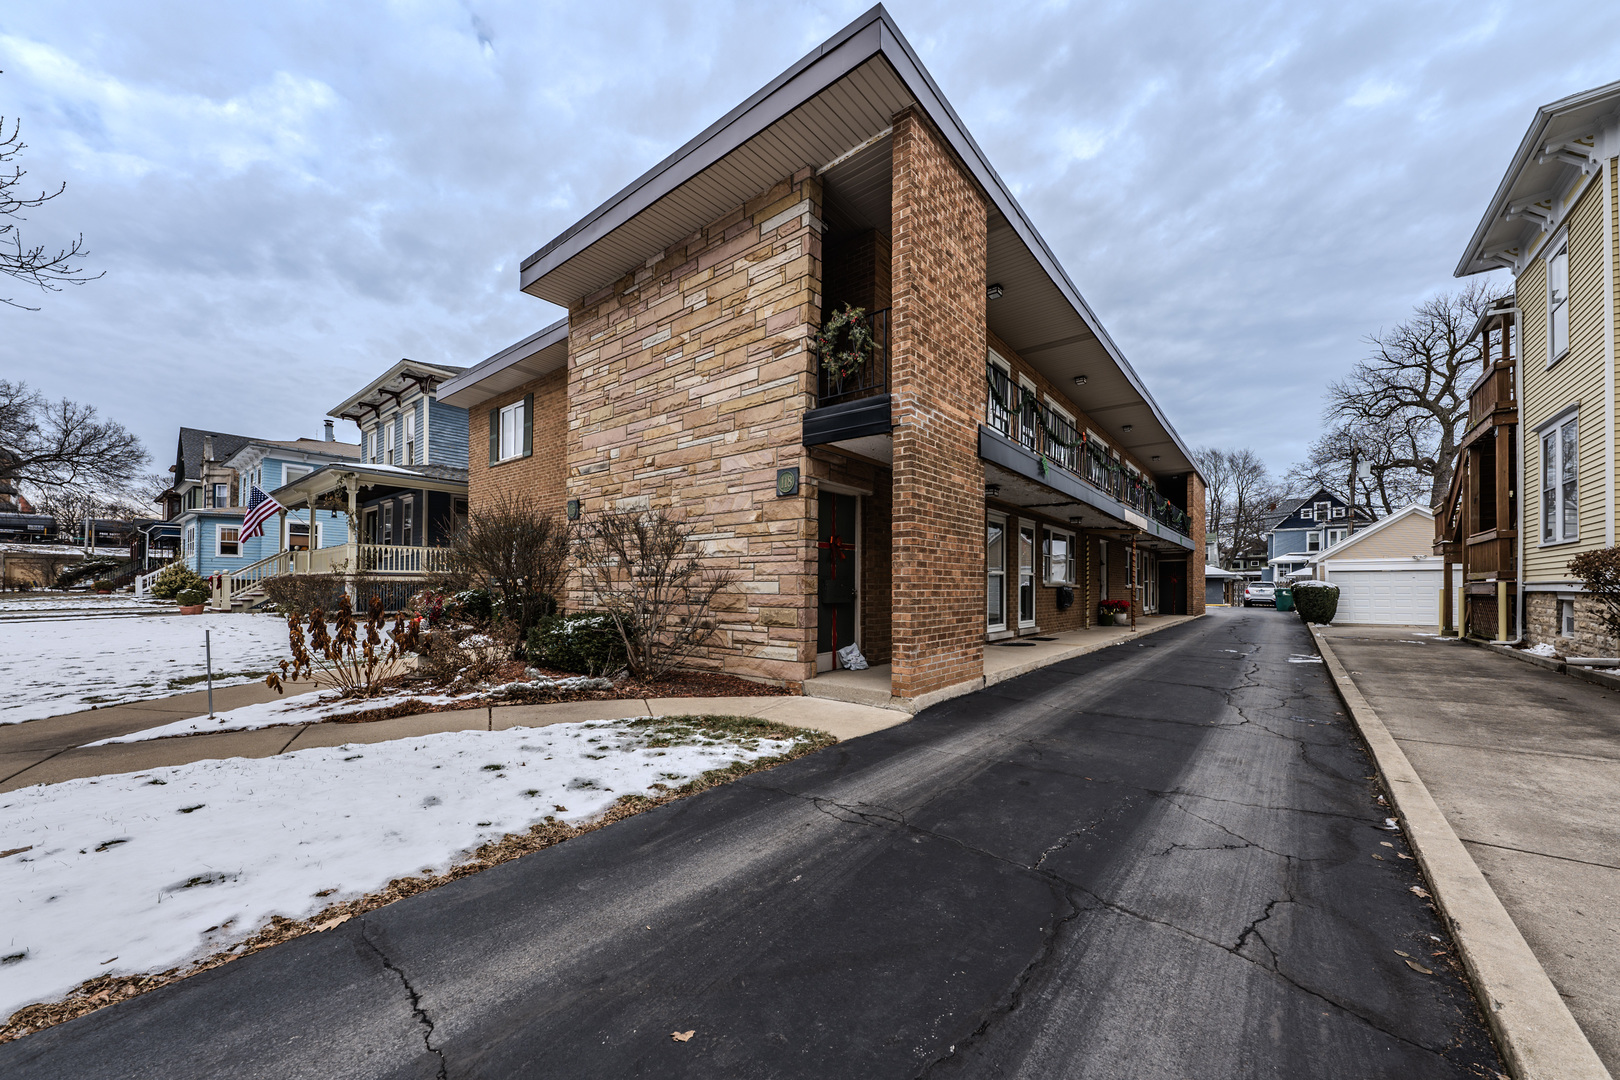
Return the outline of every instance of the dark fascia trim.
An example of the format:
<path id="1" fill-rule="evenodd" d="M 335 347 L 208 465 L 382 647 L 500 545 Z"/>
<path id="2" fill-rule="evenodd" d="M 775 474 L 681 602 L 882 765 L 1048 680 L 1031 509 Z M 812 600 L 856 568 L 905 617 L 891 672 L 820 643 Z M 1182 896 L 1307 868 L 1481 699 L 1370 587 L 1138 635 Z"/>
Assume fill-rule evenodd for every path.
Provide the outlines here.
<path id="1" fill-rule="evenodd" d="M 467 389 L 542 350 L 568 339 L 568 320 L 566 316 L 494 354 L 465 372 L 447 380 L 439 385 L 437 397 L 441 400 Z"/>
<path id="2" fill-rule="evenodd" d="M 525 287 L 576 255 L 868 60 L 880 56 L 888 62 L 973 178 L 1102 345 L 1196 473 L 1195 458 L 1010 191 L 938 87 L 881 3 L 864 13 L 726 115 L 521 263 L 521 285 Z"/>
<path id="3" fill-rule="evenodd" d="M 1610 100 L 1620 96 L 1620 80 L 1563 98 L 1538 108 L 1466 249 L 1454 272 L 1454 277 L 1459 278 L 1497 268 L 1490 266 L 1475 267 L 1474 263 L 1481 254 L 1486 235 L 1504 211 L 1514 186 L 1539 146 L 1548 127 L 1555 117 L 1596 104 L 1609 104 Z"/>
<path id="4" fill-rule="evenodd" d="M 1036 454 L 980 424 L 978 440 L 979 457 L 1001 466 L 1119 519 L 1128 527 L 1168 541 L 1191 552 L 1196 550 L 1191 538 L 1155 521 L 1150 517 L 1058 468 L 1049 468 L 1045 476 L 1041 475 Z M 1147 526 L 1132 522 L 1123 515 L 1127 512 L 1146 518 Z"/>
<path id="5" fill-rule="evenodd" d="M 867 436 L 892 433 L 892 395 L 884 394 L 810 410 L 802 415 L 802 444 L 808 446 Z"/>

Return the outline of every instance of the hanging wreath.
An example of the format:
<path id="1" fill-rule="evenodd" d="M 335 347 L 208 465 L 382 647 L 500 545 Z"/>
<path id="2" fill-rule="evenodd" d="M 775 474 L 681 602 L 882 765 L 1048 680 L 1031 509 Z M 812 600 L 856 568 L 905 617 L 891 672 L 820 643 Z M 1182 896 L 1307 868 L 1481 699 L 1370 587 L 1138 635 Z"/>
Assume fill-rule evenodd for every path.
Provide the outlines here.
<path id="1" fill-rule="evenodd" d="M 857 371 L 872 356 L 876 345 L 871 326 L 864 310 L 846 302 L 843 307 L 831 315 L 813 340 L 813 348 L 823 369 L 836 379 L 842 380 Z M 840 334 L 846 338 L 846 347 L 840 351 L 838 345 Z"/>

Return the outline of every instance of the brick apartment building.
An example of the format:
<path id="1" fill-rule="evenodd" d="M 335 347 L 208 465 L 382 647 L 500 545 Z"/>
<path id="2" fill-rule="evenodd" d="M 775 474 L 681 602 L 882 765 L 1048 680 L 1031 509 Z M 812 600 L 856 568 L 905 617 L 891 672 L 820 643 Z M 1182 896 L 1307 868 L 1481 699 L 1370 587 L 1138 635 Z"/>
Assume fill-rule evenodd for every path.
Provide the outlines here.
<path id="1" fill-rule="evenodd" d="M 1128 599 L 1138 614 L 1204 611 L 1203 488 L 1188 451 L 882 8 L 875 7 L 524 262 L 521 288 L 567 308 L 568 316 L 443 384 L 440 400 L 469 409 L 471 512 L 505 491 L 530 493 L 555 510 L 665 507 L 698 525 L 709 559 L 739 576 L 704 662 L 744 676 L 805 683 L 832 667 L 834 650 L 856 640 L 872 665 L 887 665 L 892 694 L 916 707 L 978 686 L 987 642 L 1095 625 L 1101 599 Z M 812 343 L 827 317 L 849 303 L 870 311 L 877 345 L 870 360 L 841 379 L 824 371 Z"/>

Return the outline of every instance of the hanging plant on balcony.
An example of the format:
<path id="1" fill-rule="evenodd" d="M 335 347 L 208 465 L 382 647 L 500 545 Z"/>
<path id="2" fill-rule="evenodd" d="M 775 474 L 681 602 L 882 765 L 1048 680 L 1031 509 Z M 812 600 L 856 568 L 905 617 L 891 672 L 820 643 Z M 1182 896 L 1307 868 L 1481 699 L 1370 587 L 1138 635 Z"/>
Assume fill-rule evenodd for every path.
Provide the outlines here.
<path id="1" fill-rule="evenodd" d="M 812 341 L 812 347 L 823 369 L 834 378 L 841 380 L 856 372 L 871 358 L 876 346 L 871 324 L 863 308 L 855 307 L 846 302 L 842 308 L 831 314 Z M 841 334 L 845 338 L 846 347 L 839 350 L 838 345 Z"/>

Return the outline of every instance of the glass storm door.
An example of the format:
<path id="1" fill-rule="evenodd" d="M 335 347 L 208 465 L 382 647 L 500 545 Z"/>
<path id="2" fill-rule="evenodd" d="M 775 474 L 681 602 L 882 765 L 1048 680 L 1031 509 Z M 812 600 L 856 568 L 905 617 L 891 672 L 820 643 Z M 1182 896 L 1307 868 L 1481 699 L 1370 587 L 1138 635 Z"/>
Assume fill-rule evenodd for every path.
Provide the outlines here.
<path id="1" fill-rule="evenodd" d="M 817 543 L 818 569 L 818 617 L 817 671 L 831 670 L 836 666 L 835 653 L 857 640 L 857 497 L 824 491 L 819 494 L 819 517 Z"/>
<path id="2" fill-rule="evenodd" d="M 1033 526 L 1022 526 L 1019 530 L 1018 553 L 1018 623 L 1020 628 L 1034 627 L 1035 622 L 1035 562 L 1036 558 L 1035 531 Z"/>
<path id="3" fill-rule="evenodd" d="M 1006 630 L 1006 519 L 998 515 L 987 516 L 986 533 L 986 568 L 987 630 L 991 632 Z"/>

